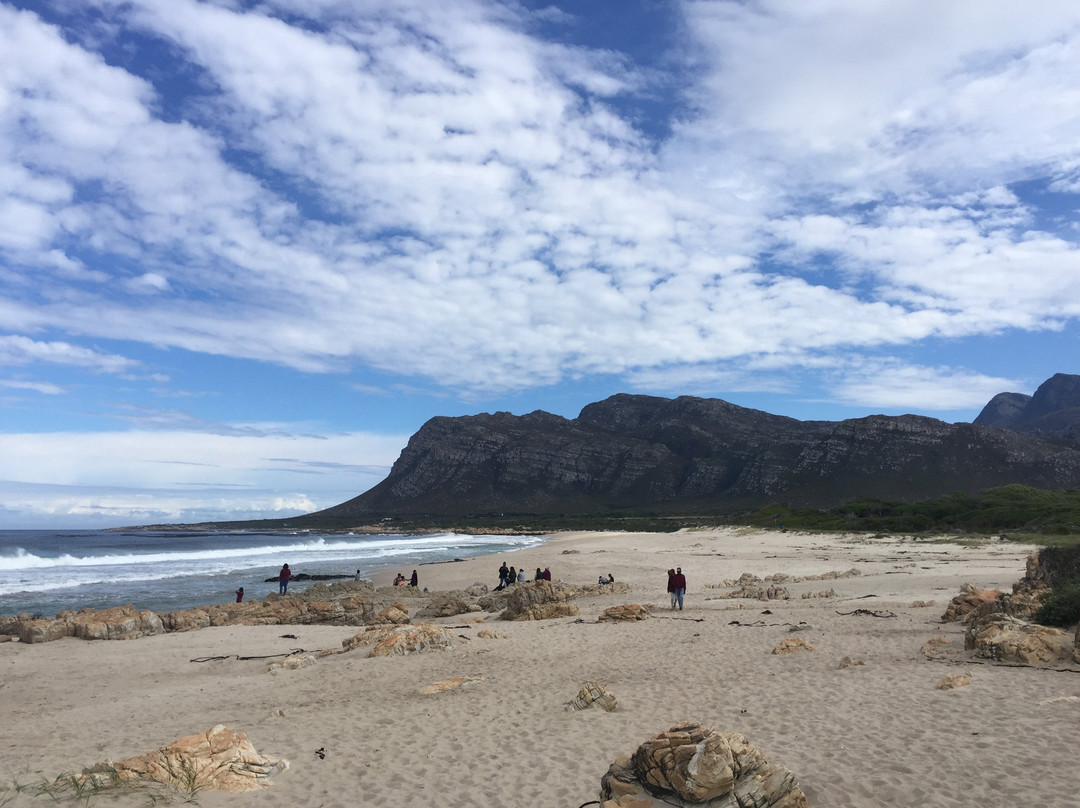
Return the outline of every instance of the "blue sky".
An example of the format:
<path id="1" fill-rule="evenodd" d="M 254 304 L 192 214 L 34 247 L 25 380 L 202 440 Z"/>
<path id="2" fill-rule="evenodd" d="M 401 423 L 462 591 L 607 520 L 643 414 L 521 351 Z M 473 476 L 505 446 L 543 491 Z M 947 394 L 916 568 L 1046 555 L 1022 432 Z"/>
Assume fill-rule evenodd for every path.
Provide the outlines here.
<path id="1" fill-rule="evenodd" d="M 588 1 L 570 3 L 401 0 L 122 0 L 0 2 L 0 526 L 45 528 L 288 516 L 341 502 L 381 481 L 410 435 L 432 416 L 542 409 L 573 418 L 585 404 L 618 392 L 709 396 L 805 420 L 910 412 L 966 422 L 998 391 L 1031 392 L 1054 372 L 1075 372 L 1080 338 L 1080 4 L 926 0 Z"/>

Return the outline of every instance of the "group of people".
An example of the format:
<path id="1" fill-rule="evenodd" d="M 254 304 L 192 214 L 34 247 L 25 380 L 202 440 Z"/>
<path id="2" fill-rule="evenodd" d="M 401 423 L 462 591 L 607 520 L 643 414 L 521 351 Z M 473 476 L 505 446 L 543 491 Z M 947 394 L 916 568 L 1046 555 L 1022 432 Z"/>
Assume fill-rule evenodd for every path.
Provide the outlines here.
<path id="1" fill-rule="evenodd" d="M 518 570 L 513 566 L 507 566 L 505 561 L 499 569 L 499 584 L 495 591 L 500 591 L 513 584 L 526 582 L 527 578 L 524 569 Z M 542 569 L 537 566 L 533 580 L 536 581 L 552 581 L 552 575 L 549 568 Z"/>
<path id="2" fill-rule="evenodd" d="M 405 586 L 418 587 L 418 572 L 414 569 L 410 578 L 406 579 L 404 575 L 400 573 L 398 573 L 394 580 L 394 586 Z"/>

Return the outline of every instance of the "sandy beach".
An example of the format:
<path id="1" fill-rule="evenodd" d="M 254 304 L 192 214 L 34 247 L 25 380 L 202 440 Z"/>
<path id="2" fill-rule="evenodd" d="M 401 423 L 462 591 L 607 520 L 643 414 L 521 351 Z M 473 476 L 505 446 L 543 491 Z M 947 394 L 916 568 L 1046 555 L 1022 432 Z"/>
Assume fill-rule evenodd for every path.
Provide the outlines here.
<path id="1" fill-rule="evenodd" d="M 502 560 L 528 571 L 549 566 L 556 580 L 589 585 L 604 573 L 630 585 L 630 593 L 578 599 L 579 617 L 510 623 L 485 613 L 434 620 L 454 628 L 452 648 L 401 657 L 368 658 L 362 650 L 320 658 L 312 667 L 269 673 L 267 659 L 235 659 L 338 647 L 360 629 L 348 626 L 231 626 L 120 641 L 61 640 L 35 645 L 0 643 L 0 804 L 18 808 L 51 802 L 12 788 L 111 758 L 117 761 L 222 723 L 244 732 L 261 754 L 288 759 L 290 767 L 262 790 L 238 794 L 204 791 L 196 796 L 202 806 L 444 806 L 574 808 L 598 797 L 600 779 L 614 758 L 684 718 L 741 733 L 766 751 L 771 762 L 794 771 L 813 808 L 1076 806 L 1075 755 L 1080 745 L 1080 674 L 976 663 L 964 649 L 961 626 L 940 621 L 947 604 L 965 582 L 1007 590 L 1022 577 L 1030 546 L 995 541 L 969 546 L 954 543 L 713 528 L 668 534 L 573 533 L 556 535 L 539 548 L 419 568 L 420 585 L 433 591 L 461 589 L 478 582 L 495 587 Z M 858 575 L 783 583 L 792 599 L 767 601 L 723 598 L 739 575 L 823 576 L 855 569 Z M 616 711 L 563 709 L 589 679 L 601 683 L 619 699 Z M 597 623 L 605 608 L 625 602 L 652 605 L 652 618 L 633 623 Z M 669 609 L 665 570 L 681 565 L 689 581 L 684 611 Z M 458 676 L 477 677 L 465 687 L 431 696 L 419 692 L 424 685 Z M 774 656 L 772 648 L 791 636 L 804 638 L 815 650 Z M 947 673 L 970 673 L 972 685 L 948 691 L 934 688 Z M 938 635 L 948 638 L 939 658 L 929 660 L 919 649 Z M 100 797 L 100 804 L 142 805 L 144 796 Z M 476 636 L 485 628 L 506 636 L 492 639 Z M 864 664 L 841 668 L 845 656 Z M 831 590 L 834 596 L 802 598 Z"/>

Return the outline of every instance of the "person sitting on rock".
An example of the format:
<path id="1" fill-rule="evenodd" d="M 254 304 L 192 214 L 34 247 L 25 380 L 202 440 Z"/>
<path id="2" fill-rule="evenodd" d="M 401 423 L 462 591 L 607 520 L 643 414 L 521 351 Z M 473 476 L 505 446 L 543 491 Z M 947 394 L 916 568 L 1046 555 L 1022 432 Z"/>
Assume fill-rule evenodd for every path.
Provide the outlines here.
<path id="1" fill-rule="evenodd" d="M 526 576 L 523 568 L 518 571 L 517 582 L 522 583 L 526 582 Z"/>
<path id="2" fill-rule="evenodd" d="M 552 581 L 552 575 L 549 568 L 545 567 L 543 573 L 543 580 L 548 581 Z"/>
<path id="3" fill-rule="evenodd" d="M 517 582 L 517 572 L 514 566 L 509 567 L 506 585 L 508 586 Z"/>
<path id="4" fill-rule="evenodd" d="M 613 574 L 609 573 L 607 583 L 612 584 L 616 581 L 615 580 Z"/>
<path id="5" fill-rule="evenodd" d="M 543 580 L 543 574 L 541 568 L 537 566 L 535 573 L 534 581 L 539 581 Z"/>
<path id="6" fill-rule="evenodd" d="M 599 585 L 603 586 L 609 583 L 608 579 L 605 576 L 601 575 L 599 576 L 598 585 Z"/>

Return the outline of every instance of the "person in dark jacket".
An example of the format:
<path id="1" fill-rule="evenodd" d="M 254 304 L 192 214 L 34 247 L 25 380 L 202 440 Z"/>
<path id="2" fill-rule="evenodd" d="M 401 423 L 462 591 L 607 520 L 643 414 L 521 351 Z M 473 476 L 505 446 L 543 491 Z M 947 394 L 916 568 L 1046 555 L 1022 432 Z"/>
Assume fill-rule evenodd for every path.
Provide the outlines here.
<path id="1" fill-rule="evenodd" d="M 545 567 L 542 574 L 543 580 L 548 581 L 552 581 L 552 576 L 549 568 Z"/>
<path id="2" fill-rule="evenodd" d="M 410 581 L 410 586 L 414 588 L 418 586 L 418 575 L 417 570 L 414 569 L 411 576 Z"/>
<path id="3" fill-rule="evenodd" d="M 683 610 L 683 603 L 686 587 L 686 580 L 679 566 L 672 580 L 672 584 L 674 588 L 674 597 L 677 601 L 679 610 Z"/>
<path id="4" fill-rule="evenodd" d="M 668 577 L 667 586 L 667 591 L 669 594 L 671 605 L 673 611 L 676 607 L 676 597 L 674 583 L 675 574 L 676 574 L 674 569 L 669 569 L 667 572 Z"/>
<path id="5" fill-rule="evenodd" d="M 291 576 L 291 571 L 288 564 L 284 563 L 279 573 L 279 594 L 284 595 L 287 593 L 288 586 Z"/>

